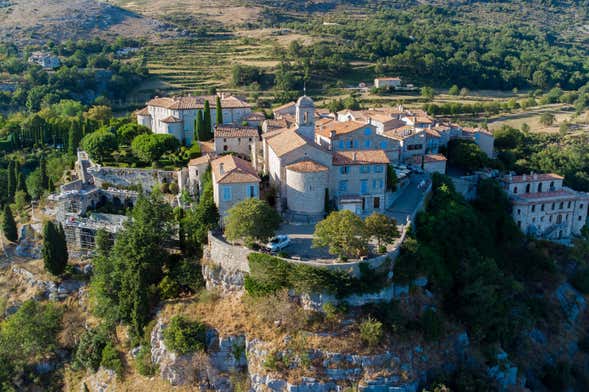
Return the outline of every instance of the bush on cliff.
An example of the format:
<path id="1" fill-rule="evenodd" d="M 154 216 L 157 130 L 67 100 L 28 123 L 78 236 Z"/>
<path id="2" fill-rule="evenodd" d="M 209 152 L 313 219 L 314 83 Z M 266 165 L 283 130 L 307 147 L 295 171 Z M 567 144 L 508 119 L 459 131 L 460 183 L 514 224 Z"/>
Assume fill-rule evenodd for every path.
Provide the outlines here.
<path id="1" fill-rule="evenodd" d="M 169 349 L 183 355 L 199 351 L 203 351 L 205 348 L 206 328 L 203 324 L 197 321 L 192 321 L 180 316 L 174 316 L 170 321 L 167 327 L 163 332 L 164 342 Z"/>

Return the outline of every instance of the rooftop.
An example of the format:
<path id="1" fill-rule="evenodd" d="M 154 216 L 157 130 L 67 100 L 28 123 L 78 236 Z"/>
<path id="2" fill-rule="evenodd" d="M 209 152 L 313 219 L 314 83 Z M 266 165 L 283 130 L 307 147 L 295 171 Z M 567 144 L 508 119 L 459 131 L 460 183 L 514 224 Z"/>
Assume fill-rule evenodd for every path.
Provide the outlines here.
<path id="1" fill-rule="evenodd" d="M 215 127 L 214 134 L 215 137 L 228 138 L 238 138 L 243 137 L 258 138 L 259 136 L 258 129 L 253 127 L 246 126 L 228 125 L 219 125 Z"/>
<path id="2" fill-rule="evenodd" d="M 304 173 L 311 172 L 318 172 L 327 171 L 328 167 L 325 166 L 311 160 L 304 160 L 287 166 L 286 169 L 293 171 Z"/>
<path id="3" fill-rule="evenodd" d="M 350 133 L 358 130 L 365 127 L 368 124 L 357 121 L 353 121 L 342 122 L 329 119 L 325 119 L 320 121 L 315 130 L 316 134 L 329 138 L 333 131 L 336 136 Z"/>
<path id="4" fill-rule="evenodd" d="M 226 155 L 212 161 L 211 163 L 213 178 L 215 182 L 220 184 L 239 183 L 245 183 L 260 182 L 261 180 L 256 171 L 250 163 L 238 157 L 231 155 Z"/>
<path id="5" fill-rule="evenodd" d="M 558 175 L 554 173 L 547 173 L 537 174 L 531 173 L 533 174 L 527 174 L 512 176 L 507 175 L 503 177 L 503 180 L 508 183 L 520 183 L 525 182 L 544 181 L 559 180 L 563 180 L 565 177 Z"/>
<path id="6" fill-rule="evenodd" d="M 268 144 L 275 154 L 280 157 L 290 152 L 295 150 L 300 147 L 309 143 L 308 141 L 297 133 L 296 130 L 291 128 L 291 129 L 282 130 L 281 132 L 276 131 L 276 135 L 268 135 L 266 138 Z"/>
<path id="7" fill-rule="evenodd" d="M 383 150 L 358 150 L 356 151 L 343 151 L 337 152 L 333 154 L 333 165 L 339 166 L 344 165 L 352 165 L 375 164 L 386 164 L 390 163 L 390 161 Z"/>
<path id="8" fill-rule="evenodd" d="M 207 154 L 205 154 L 200 157 L 192 159 L 189 161 L 188 166 L 195 166 L 203 164 L 207 164 L 210 163 L 211 159 L 209 155 Z"/>
<path id="9" fill-rule="evenodd" d="M 168 123 L 178 123 L 182 121 L 178 118 L 173 116 L 169 116 L 161 120 L 161 122 Z"/>
<path id="10" fill-rule="evenodd" d="M 204 108 L 205 101 L 208 101 L 211 106 L 215 105 L 217 96 L 193 96 L 189 95 L 187 96 L 165 97 L 156 97 L 146 103 L 149 106 L 161 107 L 173 110 L 205 109 Z M 250 108 L 250 104 L 239 98 L 231 95 L 221 97 L 221 106 L 226 109 L 243 108 Z"/>

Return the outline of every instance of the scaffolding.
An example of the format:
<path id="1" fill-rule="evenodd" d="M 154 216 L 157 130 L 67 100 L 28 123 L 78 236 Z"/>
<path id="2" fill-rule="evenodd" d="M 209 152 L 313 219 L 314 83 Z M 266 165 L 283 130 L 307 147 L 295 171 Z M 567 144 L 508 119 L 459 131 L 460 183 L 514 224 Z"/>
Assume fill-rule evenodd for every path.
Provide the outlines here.
<path id="1" fill-rule="evenodd" d="M 95 248 L 95 236 L 99 230 L 103 230 L 110 234 L 110 240 L 114 243 L 114 237 L 123 229 L 125 221 L 129 219 L 125 216 L 119 215 L 95 213 L 88 218 L 83 218 L 73 215 L 68 215 L 63 223 L 68 249 L 72 254 L 90 254 Z"/>

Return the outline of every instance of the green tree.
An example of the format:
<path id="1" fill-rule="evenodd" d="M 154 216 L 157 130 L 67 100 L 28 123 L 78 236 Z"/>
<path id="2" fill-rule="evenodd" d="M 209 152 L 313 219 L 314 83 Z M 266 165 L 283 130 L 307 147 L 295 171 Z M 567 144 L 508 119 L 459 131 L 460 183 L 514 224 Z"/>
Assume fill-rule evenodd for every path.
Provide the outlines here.
<path id="1" fill-rule="evenodd" d="M 425 86 L 421 88 L 420 93 L 422 97 L 429 101 L 433 99 L 435 94 L 435 92 L 433 88 L 428 86 Z"/>
<path id="2" fill-rule="evenodd" d="M 550 126 L 554 124 L 555 120 L 555 116 L 551 113 L 543 113 L 540 118 L 540 123 L 546 126 Z"/>
<path id="3" fill-rule="evenodd" d="M 165 134 L 141 134 L 135 138 L 131 144 L 131 148 L 134 155 L 144 162 L 153 162 L 159 160 L 164 153 L 177 150 L 179 146 L 179 142 L 173 135 Z"/>
<path id="4" fill-rule="evenodd" d="M 67 265 L 68 257 L 67 246 L 64 232 L 60 225 L 56 226 L 52 221 L 48 221 L 44 224 L 43 231 L 43 243 L 42 252 L 46 271 L 56 276 L 62 275 L 65 271 Z"/>
<path id="5" fill-rule="evenodd" d="M 166 328 L 163 331 L 164 342 L 167 347 L 181 355 L 192 353 L 198 351 L 202 351 L 205 349 L 206 327 L 202 323 L 188 320 L 181 316 L 173 316 Z"/>
<path id="6" fill-rule="evenodd" d="M 243 240 L 247 245 L 256 242 L 265 242 L 273 237 L 280 224 L 281 219 L 277 212 L 264 201 L 254 198 L 249 198 L 234 205 L 228 212 L 225 222 L 225 236 L 230 241 Z"/>
<path id="7" fill-rule="evenodd" d="M 9 206 L 5 204 L 2 220 L 2 230 L 6 239 L 12 242 L 17 242 L 18 238 L 17 226 Z"/>
<path id="8" fill-rule="evenodd" d="M 399 234 L 396 221 L 392 218 L 387 217 L 386 215 L 375 212 L 365 219 L 365 224 L 368 235 L 372 237 L 376 240 L 379 251 L 383 252 L 386 248 L 386 245 L 393 243 L 395 239 L 399 237 Z"/>
<path id="9" fill-rule="evenodd" d="M 72 122 L 68 132 L 68 144 L 67 142 L 68 149 L 68 153 L 75 157 L 82 138 L 80 125 L 76 122 Z"/>
<path id="10" fill-rule="evenodd" d="M 151 133 L 150 129 L 146 127 L 133 122 L 134 123 L 128 123 L 122 126 L 117 129 L 117 134 L 120 144 L 130 145 L 134 138 L 138 136 L 143 134 L 147 134 Z"/>
<path id="11" fill-rule="evenodd" d="M 210 104 L 208 100 L 205 100 L 203 116 L 203 126 L 207 136 L 207 140 L 210 140 L 214 137 L 213 132 L 211 114 Z"/>
<path id="12" fill-rule="evenodd" d="M 387 191 L 391 192 L 395 192 L 397 189 L 398 184 L 398 180 L 395 169 L 392 165 L 388 165 L 387 168 L 386 187 Z"/>
<path id="13" fill-rule="evenodd" d="M 8 169 L 7 194 L 7 198 L 8 202 L 12 202 L 14 200 L 14 196 L 16 191 L 16 185 L 17 179 L 15 171 L 15 162 L 12 160 L 10 160 L 8 165 Z"/>
<path id="14" fill-rule="evenodd" d="M 85 113 L 85 117 L 91 121 L 93 121 L 97 123 L 101 126 L 108 123 L 113 116 L 112 110 L 110 107 L 102 105 L 96 105 L 98 106 L 93 106 Z"/>
<path id="15" fill-rule="evenodd" d="M 100 161 L 104 161 L 118 146 L 117 139 L 115 135 L 109 131 L 105 130 L 99 130 L 85 136 L 81 141 L 80 145 L 91 157 Z"/>
<path id="16" fill-rule="evenodd" d="M 219 96 L 217 96 L 216 99 L 216 124 L 218 125 L 222 125 L 223 123 L 223 114 L 222 109 L 221 100 Z"/>
<path id="17" fill-rule="evenodd" d="M 487 157 L 474 142 L 462 140 L 451 140 L 448 144 L 448 157 L 449 163 L 460 167 L 466 170 L 471 171 L 477 170 L 485 166 L 487 161 Z"/>
<path id="18" fill-rule="evenodd" d="M 48 189 L 49 183 L 49 178 L 47 172 L 47 162 L 45 156 L 46 155 L 42 155 L 40 159 L 39 168 L 40 183 L 42 188 L 44 189 Z"/>
<path id="19" fill-rule="evenodd" d="M 210 140 L 208 137 L 209 132 L 205 129 L 203 113 L 199 110 L 196 117 L 195 122 L 195 127 L 196 139 L 200 141 L 205 141 Z"/>
<path id="20" fill-rule="evenodd" d="M 449 95 L 455 96 L 459 95 L 460 90 L 458 86 L 456 85 L 452 85 L 448 92 Z"/>
<path id="21" fill-rule="evenodd" d="M 365 224 L 360 217 L 348 210 L 343 210 L 330 213 L 327 218 L 320 222 L 316 225 L 313 240 L 313 247 L 328 247 L 330 253 L 344 259 L 354 256 L 358 257 L 366 253 L 368 244 L 368 237 Z"/>

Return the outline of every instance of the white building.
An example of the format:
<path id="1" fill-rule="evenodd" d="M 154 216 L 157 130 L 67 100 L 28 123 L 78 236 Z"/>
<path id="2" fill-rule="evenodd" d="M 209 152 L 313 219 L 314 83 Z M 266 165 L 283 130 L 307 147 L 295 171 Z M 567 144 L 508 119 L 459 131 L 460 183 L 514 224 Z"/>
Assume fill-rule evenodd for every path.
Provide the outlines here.
<path id="1" fill-rule="evenodd" d="M 259 136 L 258 129 L 256 128 L 246 126 L 226 125 L 216 126 L 214 132 L 214 145 L 216 154 L 220 155 L 224 153 L 233 152 L 252 161 L 259 148 Z"/>
<path id="2" fill-rule="evenodd" d="M 37 51 L 32 53 L 28 59 L 28 62 L 32 64 L 37 64 L 46 69 L 53 69 L 58 68 L 61 64 L 59 58 L 49 53 Z"/>
<path id="3" fill-rule="evenodd" d="M 514 176 L 510 175 L 502 178 L 503 185 L 513 204 L 513 218 L 517 225 L 524 233 L 540 238 L 552 240 L 567 240 L 578 234 L 586 223 L 589 200 L 589 194 L 575 191 L 563 185 L 563 177 L 555 174 L 534 174 Z"/>
<path id="4" fill-rule="evenodd" d="M 164 98 L 156 97 L 148 102 L 145 108 L 136 112 L 137 122 L 149 128 L 155 133 L 172 134 L 182 143 L 189 145 L 193 143 L 196 117 L 199 111 L 203 111 L 207 100 L 211 110 L 211 125 L 215 125 L 216 117 L 216 96 L 193 96 L 189 95 L 180 97 L 168 97 Z M 223 123 L 239 125 L 251 115 L 252 111 L 250 105 L 243 99 L 230 95 L 220 94 L 223 117 Z"/>
<path id="5" fill-rule="evenodd" d="M 401 86 L 401 78 L 397 77 L 383 77 L 379 78 L 375 78 L 374 80 L 374 84 L 376 88 L 389 88 L 393 89 Z"/>

